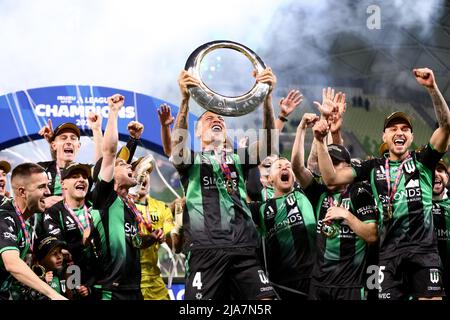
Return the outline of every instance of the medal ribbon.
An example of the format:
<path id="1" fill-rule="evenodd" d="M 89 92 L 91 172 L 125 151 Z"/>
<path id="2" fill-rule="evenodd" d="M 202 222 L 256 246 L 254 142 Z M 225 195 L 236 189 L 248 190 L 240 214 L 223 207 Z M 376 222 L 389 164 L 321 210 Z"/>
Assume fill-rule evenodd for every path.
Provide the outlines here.
<path id="1" fill-rule="evenodd" d="M 219 163 L 222 171 L 228 181 L 232 180 L 231 173 L 231 171 L 229 167 L 226 162 L 226 152 L 224 148 L 222 151 L 222 161 L 220 162 Z"/>
<path id="2" fill-rule="evenodd" d="M 30 250 L 33 251 L 33 247 L 32 238 L 30 241 L 30 236 L 27 230 L 25 222 L 22 216 L 22 213 L 14 201 L 14 207 L 17 215 L 20 221 L 22 230 L 23 231 L 26 243 L 26 245 L 28 245 Z"/>
<path id="3" fill-rule="evenodd" d="M 387 184 L 388 194 L 388 206 L 391 206 L 393 202 L 393 199 L 397 190 L 401 177 L 403 173 L 403 168 L 404 164 L 412 157 L 409 154 L 402 162 L 399 167 L 397 173 L 396 177 L 392 186 L 392 190 L 391 191 L 390 171 L 389 160 L 390 159 L 386 158 L 385 163 L 385 175 Z"/>
<path id="4" fill-rule="evenodd" d="M 344 191 L 341 192 L 338 199 L 337 204 L 337 206 L 340 206 L 342 202 L 344 196 L 347 192 L 349 186 L 347 186 Z M 334 200 L 333 196 L 328 196 L 328 200 L 330 205 L 330 207 L 334 207 Z"/>
<path id="5" fill-rule="evenodd" d="M 225 149 L 222 149 L 222 153 L 221 162 L 218 158 L 215 152 L 214 153 L 215 157 L 219 164 L 222 172 L 224 175 L 227 181 L 227 191 L 230 192 L 230 188 L 232 191 L 232 182 L 231 171 L 229 167 L 226 163 L 226 153 Z"/>
<path id="6" fill-rule="evenodd" d="M 152 226 L 151 219 L 147 220 L 146 222 L 141 213 L 137 208 L 134 203 L 130 195 L 126 195 L 128 196 L 126 198 L 122 197 L 122 199 L 125 204 L 133 213 L 138 224 L 138 225 L 143 224 L 147 230 L 147 231 L 151 233 L 153 229 Z"/>
<path id="7" fill-rule="evenodd" d="M 83 233 L 85 229 L 89 228 L 91 224 L 91 217 L 88 209 L 85 204 L 83 207 L 85 220 L 88 226 L 87 228 L 84 227 L 78 217 L 72 209 L 67 205 L 65 201 L 64 202 L 64 206 L 65 208 L 69 213 L 75 221 L 77 223 L 79 230 L 80 228 L 81 233 Z"/>

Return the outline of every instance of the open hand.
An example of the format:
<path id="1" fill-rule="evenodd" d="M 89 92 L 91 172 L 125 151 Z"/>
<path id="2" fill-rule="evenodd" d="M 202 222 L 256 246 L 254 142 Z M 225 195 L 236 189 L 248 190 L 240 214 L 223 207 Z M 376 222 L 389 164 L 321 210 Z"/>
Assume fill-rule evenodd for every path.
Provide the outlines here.
<path id="1" fill-rule="evenodd" d="M 279 103 L 280 111 L 280 115 L 284 117 L 288 117 L 295 109 L 296 107 L 300 105 L 303 100 L 303 97 L 299 90 L 291 90 L 288 94 L 286 98 L 282 98 Z"/>
<path id="2" fill-rule="evenodd" d="M 174 118 L 171 113 L 171 109 L 169 105 L 165 104 L 163 104 L 159 107 L 158 111 L 158 115 L 161 126 L 165 127 L 169 126 L 174 122 Z"/>

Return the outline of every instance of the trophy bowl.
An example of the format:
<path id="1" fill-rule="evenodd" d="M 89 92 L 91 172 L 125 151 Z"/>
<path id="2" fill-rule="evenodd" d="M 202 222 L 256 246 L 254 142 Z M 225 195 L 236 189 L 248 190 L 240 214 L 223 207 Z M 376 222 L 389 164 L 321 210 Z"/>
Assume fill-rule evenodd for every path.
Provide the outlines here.
<path id="1" fill-rule="evenodd" d="M 269 91 L 269 85 L 255 82 L 254 86 L 247 92 L 242 95 L 233 97 L 225 96 L 213 91 L 201 80 L 200 67 L 202 61 L 207 54 L 214 50 L 223 48 L 230 49 L 240 52 L 249 59 L 258 73 L 264 70 L 266 67 L 263 61 L 257 54 L 247 47 L 236 42 L 221 40 L 206 43 L 194 50 L 189 57 L 185 65 L 185 70 L 200 81 L 200 85 L 196 87 L 189 87 L 189 91 L 192 98 L 202 107 L 207 110 L 223 116 L 228 116 L 233 117 L 242 116 L 253 111 L 263 102 Z"/>

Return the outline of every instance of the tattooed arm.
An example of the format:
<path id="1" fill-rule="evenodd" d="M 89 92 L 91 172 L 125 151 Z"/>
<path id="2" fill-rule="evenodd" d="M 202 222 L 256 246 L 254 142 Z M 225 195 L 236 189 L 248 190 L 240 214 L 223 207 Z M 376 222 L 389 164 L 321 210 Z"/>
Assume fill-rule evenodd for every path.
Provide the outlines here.
<path id="1" fill-rule="evenodd" d="M 430 140 L 430 144 L 439 152 L 445 152 L 449 143 L 450 131 L 450 112 L 447 104 L 438 87 L 432 70 L 425 68 L 421 68 L 419 69 L 414 69 L 413 72 L 418 82 L 427 89 L 431 97 L 439 127 L 434 132 Z"/>
<path id="2" fill-rule="evenodd" d="M 188 158 L 190 154 L 189 146 L 187 145 L 188 137 L 188 125 L 189 103 L 189 96 L 188 86 L 198 86 L 199 82 L 196 78 L 192 77 L 187 71 L 183 70 L 178 79 L 179 87 L 182 95 L 182 99 L 173 130 L 171 140 L 171 161 L 176 168 L 188 163 Z"/>
<path id="3" fill-rule="evenodd" d="M 272 72 L 271 68 L 267 68 L 259 74 L 254 74 L 257 82 L 267 83 L 270 87 L 270 88 L 266 98 L 264 101 L 263 110 L 263 128 L 266 133 L 266 139 L 263 137 L 259 137 L 259 141 L 249 147 L 249 154 L 253 156 L 257 154 L 257 163 L 259 163 L 267 156 L 274 154 L 278 154 L 278 150 L 277 146 L 272 145 L 273 134 L 280 131 L 275 129 L 275 120 L 273 107 L 272 102 L 272 91 L 275 86 L 276 82 L 276 77 Z M 267 142 L 266 146 L 263 144 Z"/>

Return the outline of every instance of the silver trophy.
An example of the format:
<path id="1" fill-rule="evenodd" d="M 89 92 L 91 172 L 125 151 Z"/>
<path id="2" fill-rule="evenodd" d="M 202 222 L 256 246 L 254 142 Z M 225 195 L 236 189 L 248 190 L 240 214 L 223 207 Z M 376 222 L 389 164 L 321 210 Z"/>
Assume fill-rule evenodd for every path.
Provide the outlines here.
<path id="1" fill-rule="evenodd" d="M 192 97 L 198 104 L 207 110 L 225 116 L 231 116 L 233 117 L 245 115 L 255 110 L 264 100 L 269 90 L 269 85 L 262 83 L 255 83 L 253 87 L 246 93 L 240 96 L 233 97 L 223 96 L 207 87 L 202 80 L 200 74 L 200 68 L 201 62 L 206 55 L 212 51 L 221 48 L 225 48 L 235 50 L 245 55 L 252 63 L 258 74 L 266 68 L 265 64 L 257 54 L 245 46 L 236 42 L 220 40 L 206 43 L 199 47 L 191 53 L 186 63 L 185 68 L 190 74 L 200 80 L 200 85 L 197 87 L 190 87 L 189 90 Z"/>
<path id="2" fill-rule="evenodd" d="M 137 195 L 139 191 L 144 183 L 146 175 L 152 171 L 154 167 L 155 160 L 152 154 L 149 154 L 143 158 L 138 164 L 136 167 L 135 172 L 135 177 L 137 181 L 137 185 L 129 189 L 129 194 L 133 195 Z"/>

